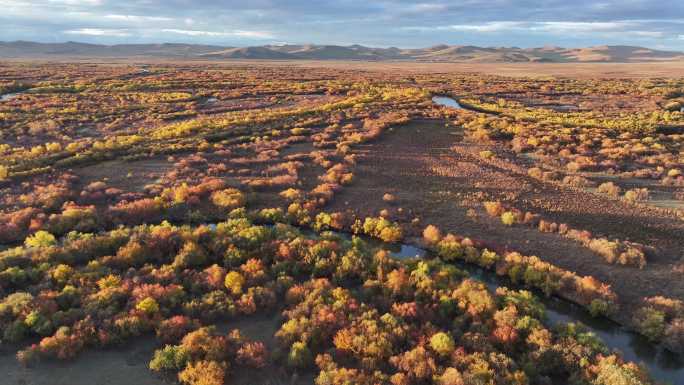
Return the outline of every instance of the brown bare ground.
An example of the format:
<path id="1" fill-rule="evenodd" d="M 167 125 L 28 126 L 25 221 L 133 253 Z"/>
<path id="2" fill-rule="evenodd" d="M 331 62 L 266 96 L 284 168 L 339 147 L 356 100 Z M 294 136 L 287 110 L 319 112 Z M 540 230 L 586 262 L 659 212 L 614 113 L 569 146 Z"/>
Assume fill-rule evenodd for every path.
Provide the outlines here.
<path id="1" fill-rule="evenodd" d="M 10 351 L 0 351 L 0 372 L 4 375 L 0 383 L 4 385 L 108 385 L 123 384 L 148 385 L 161 385 L 177 383 L 173 375 L 158 375 L 148 369 L 148 364 L 152 357 L 155 349 L 160 348 L 159 344 L 151 337 L 146 337 L 131 342 L 120 348 L 94 350 L 81 355 L 71 362 L 45 361 L 34 367 L 24 368 Z M 230 384 L 241 385 L 301 385 L 314 383 L 313 374 L 307 373 L 300 375 L 288 373 L 284 369 L 271 365 L 259 370 L 236 367 L 231 368 L 228 376 Z M 239 329 L 244 337 L 254 341 L 263 341 L 270 351 L 276 347 L 274 335 L 282 323 L 281 316 L 270 314 L 260 314 L 220 324 L 217 327 L 220 332 L 225 333 L 234 329 Z"/>
<path id="2" fill-rule="evenodd" d="M 141 192 L 147 184 L 154 182 L 175 166 L 170 162 L 165 159 L 146 159 L 148 160 L 130 161 L 121 161 L 117 160 L 104 162 L 74 169 L 74 173 L 80 177 L 82 185 L 85 186 L 92 182 L 105 181 L 108 187 L 112 187 L 134 192 Z"/>
<path id="3" fill-rule="evenodd" d="M 42 362 L 34 368 L 23 367 L 17 360 L 13 354 L 7 351 L 0 352 L 0 372 L 2 376 L 0 383 L 10 385 L 107 385 L 123 384 L 150 385 L 162 385 L 170 383 L 149 370 L 147 365 L 153 354 L 156 345 L 153 338 L 149 337 L 134 341 L 119 349 L 95 350 L 82 355 L 71 362 L 58 362 L 54 361 Z"/>

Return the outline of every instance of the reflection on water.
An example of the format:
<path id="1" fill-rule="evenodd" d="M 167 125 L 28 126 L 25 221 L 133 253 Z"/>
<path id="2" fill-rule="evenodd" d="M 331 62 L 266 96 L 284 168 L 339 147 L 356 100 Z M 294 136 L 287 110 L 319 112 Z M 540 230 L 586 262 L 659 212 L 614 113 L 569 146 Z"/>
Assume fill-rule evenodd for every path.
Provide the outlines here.
<path id="1" fill-rule="evenodd" d="M 6 94 L 0 95 L 0 101 L 8 101 L 18 96 L 20 94 L 18 93 L 10 93 Z"/>
<path id="2" fill-rule="evenodd" d="M 449 97 L 443 96 L 434 96 L 432 99 L 433 102 L 439 105 L 454 108 L 462 109 L 463 107 L 454 99 Z"/>

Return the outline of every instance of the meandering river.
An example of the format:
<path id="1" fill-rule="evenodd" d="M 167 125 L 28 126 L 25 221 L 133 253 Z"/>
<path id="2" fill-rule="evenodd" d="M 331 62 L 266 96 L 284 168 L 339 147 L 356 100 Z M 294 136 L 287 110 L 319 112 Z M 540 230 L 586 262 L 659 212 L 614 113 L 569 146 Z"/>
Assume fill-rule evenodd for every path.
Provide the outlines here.
<path id="1" fill-rule="evenodd" d="M 546 307 L 547 322 L 550 326 L 564 322 L 579 322 L 586 326 L 588 330 L 600 337 L 609 348 L 620 351 L 626 360 L 644 364 L 654 378 L 659 381 L 665 381 L 675 384 L 684 384 L 684 357 L 670 352 L 661 347 L 650 342 L 644 337 L 608 319 L 592 317 L 586 309 L 570 302 L 556 297 L 547 298 L 538 293 Z M 510 281 L 498 276 L 493 272 L 482 269 L 476 266 L 457 262 L 458 266 L 469 273 L 473 278 L 483 282 L 493 290 L 500 286 L 514 286 Z M 414 246 L 405 244 L 389 245 L 371 241 L 377 246 L 389 249 L 394 257 L 399 258 L 425 257 L 429 252 Z M 467 109 L 451 97 L 441 96 L 432 97 L 433 103 L 452 108 Z"/>
<path id="2" fill-rule="evenodd" d="M 582 307 L 565 300 L 555 297 L 546 297 L 541 293 L 535 292 L 546 308 L 546 325 L 551 326 L 561 323 L 578 322 L 584 325 L 586 329 L 599 337 L 609 349 L 619 351 L 626 360 L 641 363 L 647 367 L 653 378 L 660 382 L 668 382 L 672 384 L 684 384 L 684 357 L 674 354 L 657 345 L 651 343 L 644 337 L 627 329 L 616 323 L 604 318 L 594 318 Z M 392 257 L 397 259 L 430 258 L 430 252 L 410 244 L 402 243 L 386 243 L 372 238 L 362 237 L 371 248 L 382 248 L 388 251 Z M 504 277 L 497 276 L 494 272 L 464 262 L 458 261 L 452 263 L 468 273 L 471 278 L 483 282 L 492 291 L 501 286 L 519 288 Z M 318 233 L 308 229 L 300 229 L 303 235 L 311 237 L 320 237 Z M 349 233 L 332 232 L 336 235 L 349 241 L 352 237 Z M 0 362 L 14 357 L 2 356 Z M 206 224 L 212 229 L 216 229 L 216 224 Z"/>
<path id="3" fill-rule="evenodd" d="M 582 324 L 591 332 L 601 338 L 608 348 L 618 350 L 626 360 L 644 364 L 655 380 L 669 382 L 673 384 L 684 384 L 684 358 L 649 342 L 645 337 L 626 329 L 620 325 L 607 319 L 592 317 L 587 310 L 580 306 L 556 297 L 546 297 L 540 293 L 536 293 L 546 307 L 547 325 L 552 326 L 560 323 L 577 322 Z M 470 277 L 484 283 L 493 291 L 500 286 L 513 287 L 517 286 L 505 278 L 498 276 L 493 272 L 464 262 L 454 262 L 459 268 L 469 273 Z M 401 259 L 422 258 L 429 256 L 429 251 L 407 244 L 388 244 L 375 240 L 365 240 L 375 247 L 381 247 L 388 250 L 393 257 Z"/>

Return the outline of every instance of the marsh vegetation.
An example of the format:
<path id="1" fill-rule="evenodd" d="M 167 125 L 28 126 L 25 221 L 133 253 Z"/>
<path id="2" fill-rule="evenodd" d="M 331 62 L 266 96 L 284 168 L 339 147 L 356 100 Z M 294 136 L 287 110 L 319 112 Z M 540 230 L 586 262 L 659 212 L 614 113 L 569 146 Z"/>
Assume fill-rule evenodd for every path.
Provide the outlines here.
<path id="1" fill-rule="evenodd" d="M 684 114 L 672 106 L 684 102 L 684 81 L 673 79 L 508 78 L 481 74 L 346 70 L 341 68 L 196 64 L 138 66 L 91 64 L 6 65 L 0 67 L 0 93 L 23 92 L 0 103 L 0 319 L 3 359 L 14 381 L 44 381 L 45 368 L 83 362 L 94 353 L 116 362 L 141 338 L 148 344 L 133 359 L 137 373 L 148 367 L 150 383 L 178 381 L 192 385 L 229 383 L 404 384 L 646 384 L 683 381 L 680 354 L 684 353 L 683 213 L 679 204 L 684 198 Z M 255 333 L 249 320 L 258 320 L 266 332 Z"/>

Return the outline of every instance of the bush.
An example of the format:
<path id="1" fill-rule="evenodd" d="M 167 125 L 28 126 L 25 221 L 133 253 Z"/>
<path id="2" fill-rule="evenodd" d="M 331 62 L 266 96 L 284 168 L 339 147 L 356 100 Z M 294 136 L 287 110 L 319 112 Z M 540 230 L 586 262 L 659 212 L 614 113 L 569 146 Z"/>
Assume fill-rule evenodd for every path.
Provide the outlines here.
<path id="1" fill-rule="evenodd" d="M 516 214 L 510 211 L 507 211 L 501 214 L 501 221 L 504 225 L 511 226 L 516 223 Z"/>
<path id="2" fill-rule="evenodd" d="M 665 345 L 667 349 L 673 352 L 681 354 L 684 353 L 684 318 L 678 318 L 673 320 L 667 328 L 664 340 Z"/>
<path id="3" fill-rule="evenodd" d="M 156 350 L 152 359 L 149 364 L 149 368 L 154 371 L 173 370 L 180 370 L 184 368 L 190 359 L 190 356 L 187 350 L 182 346 L 177 346 L 167 345 L 162 349 Z"/>
<path id="4" fill-rule="evenodd" d="M 639 368 L 635 366 L 621 365 L 615 356 L 609 356 L 601 359 L 597 366 L 597 375 L 594 384 L 599 385 L 646 385 L 650 382 L 641 379 L 644 377 Z"/>
<path id="5" fill-rule="evenodd" d="M 542 169 L 535 167 L 528 169 L 528 175 L 531 177 L 538 179 L 543 179 L 543 173 L 544 173 Z"/>
<path id="6" fill-rule="evenodd" d="M 600 194 L 601 193 L 609 195 L 613 197 L 618 197 L 621 191 L 621 188 L 613 183 L 614 182 L 606 182 L 599 185 L 597 190 Z"/>
<path id="7" fill-rule="evenodd" d="M 590 302 L 589 309 L 590 314 L 594 317 L 603 316 L 609 315 L 611 311 L 610 305 L 607 301 L 600 299 L 595 299 Z"/>
<path id="8" fill-rule="evenodd" d="M 308 367 L 312 364 L 313 360 L 311 352 L 307 346 L 304 342 L 299 341 L 292 344 L 288 355 L 287 360 L 288 365 L 294 368 L 304 368 Z"/>
<path id="9" fill-rule="evenodd" d="M 495 154 L 491 151 L 489 150 L 479 151 L 479 156 L 484 159 L 489 159 L 493 158 Z"/>
<path id="10" fill-rule="evenodd" d="M 566 176 L 562 181 L 562 183 L 569 186 L 578 187 L 594 187 L 595 183 L 586 178 L 579 176 Z"/>
<path id="11" fill-rule="evenodd" d="M 332 223 L 332 218 L 330 214 L 324 212 L 318 213 L 315 218 L 315 220 L 312 226 L 315 231 L 320 232 L 329 229 Z"/>
<path id="12" fill-rule="evenodd" d="M 52 272 L 52 278 L 57 282 L 62 284 L 66 283 L 73 274 L 75 270 L 71 266 L 63 264 L 59 264 Z"/>
<path id="13" fill-rule="evenodd" d="M 304 196 L 301 190 L 296 189 L 292 188 L 289 188 L 279 193 L 280 196 L 285 199 L 293 202 L 302 200 Z"/>
<path id="14" fill-rule="evenodd" d="M 148 297 L 141 301 L 136 305 L 136 309 L 150 315 L 157 313 L 159 310 L 159 306 L 157 302 L 154 298 Z"/>
<path id="15" fill-rule="evenodd" d="M 434 351 L 443 356 L 447 356 L 451 354 L 455 348 L 455 344 L 453 338 L 445 333 L 441 332 L 433 335 L 430 340 L 430 346 Z"/>
<path id="16" fill-rule="evenodd" d="M 265 346 L 262 342 L 247 342 L 241 346 L 237 353 L 236 359 L 238 363 L 255 368 L 262 368 L 266 366 L 268 358 L 268 352 Z"/>
<path id="17" fill-rule="evenodd" d="M 378 238 L 386 242 L 397 242 L 401 240 L 403 236 L 402 227 L 398 224 L 390 221 L 384 218 L 375 218 L 367 217 L 362 225 L 363 232 L 370 236 Z"/>
<path id="18" fill-rule="evenodd" d="M 464 382 L 461 373 L 455 368 L 449 366 L 438 379 L 438 385 L 464 385 Z"/>
<path id="19" fill-rule="evenodd" d="M 175 267 L 183 268 L 194 267 L 200 266 L 206 263 L 207 258 L 206 251 L 199 245 L 195 242 L 190 241 L 186 242 L 181 250 L 176 256 L 173 263 Z"/>
<path id="20" fill-rule="evenodd" d="M 429 225 L 424 229 L 423 234 L 423 238 L 427 244 L 432 245 L 437 244 L 442 238 L 442 236 L 440 231 L 440 229 L 433 225 Z"/>
<path id="21" fill-rule="evenodd" d="M 180 315 L 177 315 L 161 322 L 157 328 L 156 334 L 159 340 L 166 343 L 174 343 L 180 340 L 185 335 L 199 327 L 199 322 L 188 317 Z"/>
<path id="22" fill-rule="evenodd" d="M 489 215 L 493 217 L 499 216 L 503 214 L 505 210 L 500 202 L 484 202 L 483 204 L 485 209 L 488 214 Z"/>
<path id="23" fill-rule="evenodd" d="M 15 320 L 15 321 L 6 326 L 3 331 L 2 340 L 7 342 L 14 343 L 21 341 L 29 332 L 29 328 L 27 324 L 21 320 Z"/>
<path id="24" fill-rule="evenodd" d="M 224 385 L 226 373 L 228 366 L 226 362 L 206 361 L 198 361 L 187 365 L 185 369 L 178 374 L 179 381 L 190 385 Z"/>
<path id="25" fill-rule="evenodd" d="M 657 310 L 651 307 L 646 307 L 641 309 L 636 313 L 634 321 L 640 333 L 647 337 L 651 341 L 657 342 L 661 340 L 665 334 L 666 329 L 665 314 L 664 312 Z"/>
<path id="26" fill-rule="evenodd" d="M 237 295 L 241 294 L 243 290 L 243 286 L 245 283 L 245 278 L 240 273 L 235 271 L 230 271 L 226 276 L 224 281 L 226 288 L 230 290 L 232 294 Z"/>
<path id="27" fill-rule="evenodd" d="M 649 190 L 646 188 L 636 188 L 626 191 L 626 192 L 624 196 L 624 199 L 629 202 L 647 201 L 649 198 Z"/>
<path id="28" fill-rule="evenodd" d="M 233 209 L 245 205 L 245 198 L 242 192 L 238 190 L 233 188 L 229 188 L 224 190 L 216 191 L 211 194 L 211 200 L 213 204 L 219 207 L 226 209 Z"/>
<path id="29" fill-rule="evenodd" d="M 453 261 L 462 258 L 464 254 L 464 248 L 458 240 L 452 234 L 448 234 L 448 235 L 438 242 L 436 248 L 437 253 L 443 260 L 448 261 Z"/>
<path id="30" fill-rule="evenodd" d="M 47 247 L 52 246 L 56 244 L 56 240 L 55 236 L 46 231 L 41 230 L 36 232 L 33 236 L 27 237 L 24 244 L 28 247 L 37 247 L 35 248 L 43 247 Z"/>

